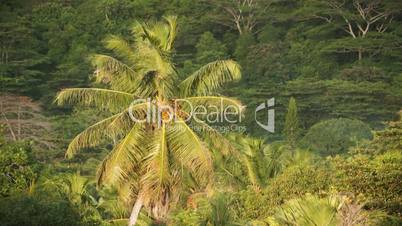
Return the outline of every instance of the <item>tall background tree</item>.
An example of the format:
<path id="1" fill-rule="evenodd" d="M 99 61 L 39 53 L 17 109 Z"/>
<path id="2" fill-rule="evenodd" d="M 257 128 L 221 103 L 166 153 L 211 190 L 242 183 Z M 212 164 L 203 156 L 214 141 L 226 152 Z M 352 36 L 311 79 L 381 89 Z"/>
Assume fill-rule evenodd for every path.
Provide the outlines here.
<path id="1" fill-rule="evenodd" d="M 392 22 L 399 12 L 400 13 L 401 4 L 395 1 L 384 1 L 380 0 L 368 1 L 363 0 L 343 1 L 334 0 L 326 1 L 306 1 L 304 16 L 314 19 L 320 19 L 336 30 L 340 29 L 350 37 L 340 37 L 336 39 L 325 48 L 326 51 L 331 51 L 339 53 L 347 53 L 351 52 L 356 54 L 358 61 L 362 61 L 365 54 L 368 57 L 378 54 L 385 53 L 395 48 L 400 48 L 401 44 L 396 36 L 392 33 Z"/>
<path id="2" fill-rule="evenodd" d="M 293 148 L 296 146 L 296 142 L 297 142 L 300 135 L 300 128 L 299 119 L 297 113 L 297 108 L 296 101 L 292 96 L 289 101 L 289 103 L 287 112 L 285 120 L 284 130 L 283 132 L 289 145 Z"/>

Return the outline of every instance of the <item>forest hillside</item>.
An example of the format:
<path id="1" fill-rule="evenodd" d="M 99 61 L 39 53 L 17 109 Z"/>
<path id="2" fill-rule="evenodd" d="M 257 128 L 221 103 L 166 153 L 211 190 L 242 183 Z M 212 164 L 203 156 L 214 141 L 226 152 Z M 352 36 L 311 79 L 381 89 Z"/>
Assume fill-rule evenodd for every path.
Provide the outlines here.
<path id="1" fill-rule="evenodd" d="M 299 226 L 350 225 L 402 225 L 402 2 L 396 0 L 90 0 L 1 0 L 0 8 L 0 225 L 199 225 L 212 226 L 235 225 L 295 225 Z"/>

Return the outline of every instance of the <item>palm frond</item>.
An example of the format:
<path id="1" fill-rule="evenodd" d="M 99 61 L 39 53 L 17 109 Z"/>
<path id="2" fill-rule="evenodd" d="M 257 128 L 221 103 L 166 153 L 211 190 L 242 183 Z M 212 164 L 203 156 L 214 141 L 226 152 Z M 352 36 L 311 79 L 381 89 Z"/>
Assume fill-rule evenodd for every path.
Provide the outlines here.
<path id="1" fill-rule="evenodd" d="M 127 41 L 120 37 L 115 35 L 110 35 L 104 40 L 106 48 L 112 50 L 116 53 L 123 59 L 132 64 L 133 64 L 139 59 L 135 57 L 136 55 L 135 51 L 130 45 Z"/>
<path id="2" fill-rule="evenodd" d="M 186 96 L 192 95 L 197 96 L 202 96 L 211 95 L 215 91 L 226 83 L 232 81 L 239 80 L 241 77 L 240 65 L 232 60 L 220 60 L 209 63 L 202 67 L 180 83 L 181 92 Z"/>
<path id="3" fill-rule="evenodd" d="M 89 127 L 79 134 L 72 140 L 67 149 L 66 153 L 66 157 L 71 158 L 77 153 L 79 149 L 88 147 L 92 147 L 100 144 L 103 140 L 103 138 L 107 138 L 107 135 L 110 135 L 111 131 L 112 128 L 109 126 L 111 122 L 117 118 L 120 114 L 120 113 L 100 121 Z M 117 129 L 121 129 L 119 128 L 114 128 Z"/>
<path id="4" fill-rule="evenodd" d="M 146 148 L 149 154 L 145 157 L 145 172 L 141 180 L 141 186 L 143 190 L 147 191 L 147 195 L 146 199 L 153 200 L 163 200 L 165 195 L 169 192 L 171 174 L 169 164 L 169 151 L 167 146 L 166 127 L 165 123 L 162 123 L 161 128 L 154 131 L 152 137 L 149 142 Z"/>
<path id="5" fill-rule="evenodd" d="M 136 123 L 135 119 L 141 120 L 146 118 L 148 103 L 137 103 L 139 104 L 130 105 L 130 107 L 121 112 L 109 125 L 110 130 L 109 135 L 112 138 L 117 138 L 123 135 L 124 135 L 131 130 L 132 126 Z"/>
<path id="6" fill-rule="evenodd" d="M 149 23 L 144 22 L 136 21 L 133 26 L 132 28 L 132 32 L 136 38 L 137 43 L 138 42 L 142 42 L 145 40 L 149 43 L 155 46 L 155 47 L 160 46 L 160 41 L 161 37 L 157 37 L 154 33 L 152 27 L 152 23 L 148 22 Z"/>
<path id="7" fill-rule="evenodd" d="M 130 210 L 132 206 L 131 206 L 136 198 L 139 194 L 139 183 L 140 177 L 136 177 L 138 176 L 135 174 L 132 175 L 134 176 L 130 176 L 126 182 L 121 184 L 120 183 L 118 187 L 117 185 L 118 191 L 118 199 L 126 205 L 130 207 Z"/>
<path id="8" fill-rule="evenodd" d="M 176 79 L 177 75 L 174 65 L 173 65 L 170 52 L 172 47 L 174 37 L 176 33 L 175 17 L 166 17 L 165 22 L 147 23 L 143 23 L 137 22 L 133 27 L 133 32 L 136 38 L 135 48 L 138 53 L 138 56 L 141 60 L 136 63 L 138 70 L 141 75 L 141 78 L 138 87 L 138 92 L 142 96 L 155 96 L 155 95 L 171 97 L 174 89 L 173 82 Z"/>
<path id="9" fill-rule="evenodd" d="M 173 47 L 174 41 L 176 37 L 177 31 L 177 16 L 166 16 L 164 18 L 167 23 L 169 27 L 169 31 L 167 40 L 165 49 L 167 50 L 171 50 Z"/>
<path id="10" fill-rule="evenodd" d="M 141 146 L 144 139 L 144 129 L 142 124 L 135 124 L 130 131 L 122 140 L 108 155 L 104 160 L 98 170 L 97 175 L 98 181 L 98 185 L 102 184 L 105 182 L 112 184 L 120 184 L 127 179 L 130 173 L 134 171 L 133 169 L 138 166 L 139 162 L 143 157 Z"/>
<path id="11" fill-rule="evenodd" d="M 230 153 L 236 156 L 239 154 L 237 148 L 222 134 L 214 128 L 209 125 L 203 121 L 201 120 L 192 120 L 190 123 L 198 128 L 197 129 L 196 132 L 201 135 L 206 142 L 210 144 L 213 148 L 221 153 L 221 154 L 226 155 Z"/>
<path id="12" fill-rule="evenodd" d="M 339 220 L 341 220 L 337 218 L 337 211 L 343 202 L 342 198 L 334 196 L 332 196 L 325 198 L 319 198 L 315 196 L 307 194 L 306 196 L 298 199 L 293 199 L 286 202 L 282 207 L 278 209 L 276 213 L 270 220 L 273 224 L 274 223 L 281 225 L 298 225 L 302 226 L 315 225 L 323 225 L 332 226 L 339 225 Z"/>
<path id="13" fill-rule="evenodd" d="M 242 158 L 242 164 L 245 166 L 248 177 L 248 179 L 253 186 L 258 187 L 262 186 L 262 183 L 260 179 L 260 175 L 258 174 L 258 170 L 257 168 L 258 166 L 254 160 L 253 162 L 253 159 L 247 156 L 243 155 Z"/>
<path id="14" fill-rule="evenodd" d="M 98 83 L 105 83 L 110 84 L 113 89 L 117 90 L 121 90 L 127 92 L 133 92 L 137 88 L 138 82 L 141 77 L 138 72 L 136 72 L 132 65 L 128 65 L 125 63 L 113 57 L 106 55 L 99 54 L 91 55 L 91 60 L 94 67 L 96 67 L 96 70 L 94 74 L 95 80 Z"/>
<path id="15" fill-rule="evenodd" d="M 166 16 L 163 22 L 147 23 L 136 22 L 133 27 L 132 31 L 137 38 L 137 40 L 147 40 L 149 44 L 150 44 L 159 52 L 163 55 L 169 52 L 172 48 L 176 34 L 177 22 L 176 24 L 177 17 L 173 16 Z"/>
<path id="16" fill-rule="evenodd" d="M 175 123 L 168 127 L 168 142 L 169 148 L 177 162 L 178 162 L 192 172 L 199 179 L 209 178 L 212 173 L 212 168 L 211 155 L 205 146 L 200 139 L 195 133 L 183 120 L 179 118 Z"/>
<path id="17" fill-rule="evenodd" d="M 94 88 L 71 88 L 60 91 L 57 95 L 55 101 L 58 105 L 71 104 L 77 104 L 85 106 L 97 107 L 99 109 L 104 110 L 108 110 L 114 112 L 120 111 L 128 107 L 133 100 L 135 96 L 132 94 L 124 92 L 114 90 Z"/>
<path id="18" fill-rule="evenodd" d="M 108 138 L 114 140 L 116 140 L 122 135 L 127 133 L 135 123 L 132 119 L 130 115 L 131 110 L 131 114 L 139 119 L 144 116 L 147 108 L 147 103 L 141 103 L 132 106 L 119 113 L 100 121 L 89 127 L 75 137 L 71 143 L 70 143 L 66 152 L 66 156 L 69 158 L 73 157 L 75 153 L 77 153 L 79 149 L 87 147 L 92 147 L 98 145 L 102 142 L 102 138 Z"/>

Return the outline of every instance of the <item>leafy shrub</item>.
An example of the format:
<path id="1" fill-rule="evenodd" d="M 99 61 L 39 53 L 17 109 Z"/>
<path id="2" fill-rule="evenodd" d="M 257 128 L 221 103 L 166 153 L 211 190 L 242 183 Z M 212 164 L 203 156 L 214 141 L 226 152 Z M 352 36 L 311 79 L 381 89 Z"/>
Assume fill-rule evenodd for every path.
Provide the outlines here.
<path id="1" fill-rule="evenodd" d="M 31 146 L 25 143 L 15 142 L 12 143 L 6 143 L 0 144 L 0 196 L 7 196 L 15 192 L 19 192 L 24 191 L 31 185 L 37 176 L 38 166 L 37 164 L 34 164 L 34 160 L 31 151 Z"/>
<path id="2" fill-rule="evenodd" d="M 332 183 L 331 168 L 325 164 L 324 164 L 319 167 L 315 165 L 299 164 L 286 168 L 283 172 L 272 179 L 268 180 L 268 184 L 264 190 L 257 190 L 251 186 L 244 190 L 232 193 L 232 201 L 231 208 L 233 208 L 240 222 L 248 222 L 254 220 L 262 220 L 270 216 L 274 213 L 276 208 L 287 200 L 303 196 L 307 193 L 317 193 L 315 194 L 326 193 L 330 188 L 330 184 Z"/>
<path id="3" fill-rule="evenodd" d="M 232 206 L 233 200 L 230 194 L 223 193 L 217 193 L 208 198 L 204 197 L 199 197 L 197 200 L 196 208 L 193 209 L 181 210 L 176 211 L 176 213 L 172 215 L 170 220 L 169 225 L 186 226 L 210 225 L 214 225 L 218 226 L 223 225 L 227 226 L 236 225 L 234 221 L 234 214 L 233 209 L 229 207 Z"/>
<path id="4" fill-rule="evenodd" d="M 399 217 L 391 216 L 384 213 L 383 212 L 373 211 L 373 213 L 369 214 L 370 222 L 369 226 L 398 226 L 402 225 L 402 219 Z"/>
<path id="5" fill-rule="evenodd" d="M 242 190 L 238 192 L 233 193 L 233 200 L 231 206 L 235 212 L 237 217 L 243 221 L 248 221 L 256 219 L 260 219 L 262 217 L 268 216 L 272 210 L 272 206 L 267 205 L 267 195 L 263 192 L 257 191 L 252 187 L 248 187 L 248 189 Z"/>
<path id="6" fill-rule="evenodd" d="M 182 226 L 197 226 L 199 225 L 201 221 L 201 217 L 199 213 L 197 213 L 197 211 L 193 209 L 181 209 L 172 213 L 171 218 L 170 216 L 169 222 L 171 225 Z"/>
<path id="7" fill-rule="evenodd" d="M 20 226 L 22 225 L 27 226 L 68 225 L 74 226 L 83 225 L 81 222 L 80 215 L 77 210 L 74 209 L 68 201 L 58 200 L 47 200 L 40 198 L 20 195 L 0 199 L 0 221 L 2 226 Z"/>
<path id="8" fill-rule="evenodd" d="M 333 159 L 335 169 L 334 182 L 334 186 L 338 191 L 347 192 L 352 192 L 366 203 L 366 208 L 373 209 L 383 209 L 392 214 L 402 214 L 402 188 L 401 184 L 402 178 L 402 152 L 393 151 L 371 158 L 369 156 L 359 155 L 349 159 L 337 157 Z"/>
<path id="9" fill-rule="evenodd" d="M 338 119 L 332 119 L 320 122 L 312 126 L 309 130 L 305 136 L 302 141 L 302 146 L 310 148 L 314 151 L 324 155 L 331 155 L 340 153 L 345 152 L 355 143 L 364 139 L 372 139 L 371 129 L 364 123 L 362 121 L 343 118 Z"/>
<path id="10" fill-rule="evenodd" d="M 286 200 L 295 198 L 300 197 L 307 193 L 318 194 L 324 193 L 328 192 L 332 183 L 333 178 L 331 177 L 332 169 L 330 165 L 324 164 L 319 165 L 298 165 L 291 167 L 287 168 L 284 172 L 272 180 L 269 184 L 264 192 L 266 195 L 267 202 L 265 205 L 272 207 L 282 204 Z"/>
<path id="11" fill-rule="evenodd" d="M 384 151 L 397 150 L 402 151 L 402 144 L 401 140 L 402 134 L 402 111 L 400 111 L 399 114 L 400 119 L 397 121 L 390 122 L 388 123 L 388 127 L 384 130 L 380 131 L 376 131 L 374 134 L 374 139 L 370 143 L 368 148 L 372 150 L 371 152 L 374 153 L 383 153 Z"/>

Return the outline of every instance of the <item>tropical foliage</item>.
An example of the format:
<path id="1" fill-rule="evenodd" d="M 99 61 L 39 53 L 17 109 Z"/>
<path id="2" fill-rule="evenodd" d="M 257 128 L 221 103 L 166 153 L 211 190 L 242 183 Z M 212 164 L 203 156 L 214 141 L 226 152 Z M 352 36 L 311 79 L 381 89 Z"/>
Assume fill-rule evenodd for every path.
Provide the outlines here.
<path id="1" fill-rule="evenodd" d="M 176 35 L 176 17 L 165 17 L 163 22 L 145 23 L 136 23 L 132 29 L 134 43 L 130 44 L 118 36 L 111 36 L 105 40 L 106 46 L 117 54 L 120 60 L 110 56 L 98 54 L 94 55 L 92 60 L 95 67 L 95 82 L 109 84 L 111 89 L 89 88 L 72 88 L 61 91 L 56 98 L 57 104 L 81 104 L 85 106 L 91 106 L 117 113 L 89 127 L 77 136 L 70 144 L 66 156 L 71 157 L 81 148 L 99 145 L 107 137 L 116 142 L 114 149 L 105 157 L 98 171 L 98 184 L 109 183 L 116 186 L 120 189 L 129 203 L 136 199 L 130 223 L 134 225 L 142 205 L 146 207 L 149 213 L 157 220 L 164 221 L 169 210 L 180 197 L 180 190 L 185 189 L 186 182 L 185 177 L 191 176 L 197 184 L 207 183 L 212 171 L 211 157 L 207 146 L 202 142 L 201 137 L 190 128 L 187 122 L 192 113 L 187 110 L 185 105 L 179 105 L 180 111 L 164 111 L 168 106 L 173 109 L 181 100 L 193 106 L 199 103 L 209 106 L 221 100 L 224 105 L 233 105 L 241 109 L 240 103 L 234 99 L 218 96 L 212 96 L 224 83 L 240 79 L 240 69 L 236 62 L 229 60 L 220 60 L 209 63 L 179 83 L 174 65 L 171 59 L 172 48 Z M 144 118 L 149 104 L 160 111 L 162 118 L 144 123 L 132 120 L 132 115 Z M 220 138 L 216 131 L 210 131 L 209 137 L 211 141 Z M 135 98 L 152 99 L 152 103 L 137 103 Z M 178 84 L 179 89 L 174 89 L 174 84 Z M 187 172 L 183 173 L 183 167 Z"/>
<path id="2" fill-rule="evenodd" d="M 0 225 L 133 225 L 242 225 L 260 226 L 271 225 L 401 225 L 402 135 L 401 105 L 402 101 L 402 6 L 399 0 L 283 0 L 182 0 L 178 1 L 150 0 L 2 0 L 0 6 Z M 262 126 L 275 114 L 275 133 L 267 132 Z M 191 105 L 203 105 L 209 110 L 221 106 L 214 115 L 205 115 L 202 110 Z M 237 123 L 218 121 L 226 114 Z M 156 110 L 155 117 L 147 117 L 150 109 Z"/>

